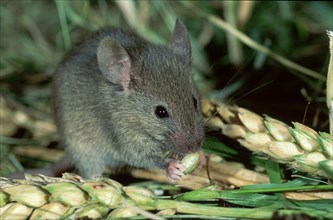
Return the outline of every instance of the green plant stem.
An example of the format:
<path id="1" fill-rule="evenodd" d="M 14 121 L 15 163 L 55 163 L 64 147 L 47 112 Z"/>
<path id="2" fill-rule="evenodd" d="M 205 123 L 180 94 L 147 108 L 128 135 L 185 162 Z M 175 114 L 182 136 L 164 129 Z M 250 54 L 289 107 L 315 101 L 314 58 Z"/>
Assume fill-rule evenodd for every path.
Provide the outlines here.
<path id="1" fill-rule="evenodd" d="M 261 193 L 278 192 L 297 191 L 301 191 L 320 190 L 333 190 L 333 185 L 318 185 L 316 186 L 300 186 L 292 187 L 294 186 L 282 187 L 257 189 L 246 189 L 234 190 L 231 192 L 236 193 Z"/>
<path id="2" fill-rule="evenodd" d="M 331 31 L 327 31 L 327 33 L 329 37 L 329 41 L 330 59 L 328 69 L 327 77 L 326 92 L 327 90 L 326 101 L 329 112 L 329 118 L 330 134 L 333 135 L 333 32 Z"/>
<path id="3" fill-rule="evenodd" d="M 228 190 L 217 190 L 201 189 L 192 191 L 181 195 L 176 198 L 178 200 L 185 200 L 189 201 L 189 200 L 193 201 L 215 199 L 223 197 L 223 194 L 229 194 L 256 193 L 274 193 L 278 192 L 297 191 L 323 190 L 333 190 L 333 185 L 329 185 L 309 186 L 281 186 L 281 184 L 278 185 L 280 186 L 273 186 L 270 188 L 265 187 L 261 188 L 250 189 Z"/>
<path id="4" fill-rule="evenodd" d="M 229 58 L 232 64 L 235 65 L 240 65 L 243 61 L 243 54 L 241 45 L 238 39 L 233 36 L 232 34 L 228 33 L 227 32 L 226 36 Z M 225 17 L 226 21 L 231 25 L 236 28 L 237 24 L 236 11 L 236 9 L 238 2 L 234 1 L 224 1 L 223 4 L 223 10 Z"/>
<path id="5" fill-rule="evenodd" d="M 325 81 L 326 77 L 319 73 L 302 66 L 283 57 L 275 53 L 269 49 L 256 42 L 246 35 L 226 22 L 220 18 L 214 15 L 208 14 L 204 12 L 189 2 L 182 2 L 183 4 L 191 10 L 210 22 L 216 26 L 230 33 L 236 37 L 241 41 L 248 46 L 269 56 L 288 68 L 293 69 L 299 72 L 317 79 Z"/>
<path id="6" fill-rule="evenodd" d="M 66 2 L 62 0 L 56 0 L 55 2 L 56 4 L 59 17 L 61 28 L 61 30 L 64 42 L 64 46 L 66 50 L 69 50 L 71 46 L 71 42 L 68 25 L 66 19 L 66 15 L 64 5 Z"/>

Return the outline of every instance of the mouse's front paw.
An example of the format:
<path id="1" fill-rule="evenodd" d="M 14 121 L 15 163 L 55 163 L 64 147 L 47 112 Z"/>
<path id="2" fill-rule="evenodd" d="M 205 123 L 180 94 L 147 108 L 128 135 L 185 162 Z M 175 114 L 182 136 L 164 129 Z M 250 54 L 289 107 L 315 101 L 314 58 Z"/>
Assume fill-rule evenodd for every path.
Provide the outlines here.
<path id="1" fill-rule="evenodd" d="M 178 180 L 183 179 L 181 178 L 185 175 L 184 173 L 185 167 L 184 165 L 179 162 L 181 161 L 175 160 L 171 160 L 168 165 L 167 168 L 166 173 L 167 171 L 167 177 L 169 181 L 173 183 L 174 182 Z"/>

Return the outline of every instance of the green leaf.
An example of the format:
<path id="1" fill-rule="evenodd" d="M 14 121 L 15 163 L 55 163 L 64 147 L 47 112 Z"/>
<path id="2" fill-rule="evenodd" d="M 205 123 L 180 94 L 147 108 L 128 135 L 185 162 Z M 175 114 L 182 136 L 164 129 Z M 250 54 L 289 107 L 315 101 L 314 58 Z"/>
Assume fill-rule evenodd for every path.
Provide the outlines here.
<path id="1" fill-rule="evenodd" d="M 219 196 L 220 191 L 212 189 L 212 187 L 215 188 L 215 186 L 210 186 L 196 190 L 191 191 L 178 196 L 175 199 L 179 201 L 199 201 L 212 199 L 220 197 Z"/>
<path id="2" fill-rule="evenodd" d="M 283 183 L 277 184 L 260 184 L 248 185 L 240 187 L 240 189 L 259 189 L 257 190 L 264 189 L 272 189 L 276 188 L 283 189 L 287 189 L 291 187 L 298 187 L 308 185 L 318 185 L 318 182 L 315 182 L 311 180 L 298 178 L 297 179 Z"/>
<path id="3" fill-rule="evenodd" d="M 281 192 L 302 190 L 303 191 L 308 190 L 306 191 L 313 190 L 333 190 L 333 185 L 325 185 L 303 186 L 296 186 L 296 184 L 303 184 L 299 180 L 294 182 L 294 185 L 288 184 L 285 185 L 281 184 L 261 184 L 265 186 L 264 187 L 259 184 L 254 187 L 248 187 L 236 190 L 216 190 L 214 186 L 210 186 L 208 187 L 195 190 L 185 193 L 179 196 L 177 196 L 176 200 L 183 201 L 201 201 L 213 199 L 227 199 L 229 198 L 235 201 L 239 200 L 243 200 L 247 198 L 252 199 L 256 199 L 256 200 L 264 198 L 267 200 L 266 202 L 278 200 L 274 196 L 262 194 L 263 193 L 270 193 Z M 257 193 L 261 193 L 259 197 L 257 196 L 253 196 Z M 285 198 L 278 198 L 282 201 Z"/>
<path id="4" fill-rule="evenodd" d="M 220 155 L 224 157 L 230 157 L 238 154 L 238 152 L 224 144 L 224 143 L 213 137 L 206 137 L 203 144 L 203 148 L 205 152 L 210 153 L 214 153 Z"/>
<path id="5" fill-rule="evenodd" d="M 228 202 L 239 205 L 251 207 L 258 207 L 269 206 L 274 204 L 277 202 L 283 202 L 282 198 L 276 196 L 254 193 L 238 194 L 234 193 L 231 191 L 221 191 L 218 198 L 221 199 L 225 200 Z"/>
<path id="6" fill-rule="evenodd" d="M 274 184 L 278 184 L 281 183 L 281 179 L 279 163 L 276 162 L 271 160 L 267 160 L 266 163 L 266 168 L 267 172 L 270 182 Z"/>

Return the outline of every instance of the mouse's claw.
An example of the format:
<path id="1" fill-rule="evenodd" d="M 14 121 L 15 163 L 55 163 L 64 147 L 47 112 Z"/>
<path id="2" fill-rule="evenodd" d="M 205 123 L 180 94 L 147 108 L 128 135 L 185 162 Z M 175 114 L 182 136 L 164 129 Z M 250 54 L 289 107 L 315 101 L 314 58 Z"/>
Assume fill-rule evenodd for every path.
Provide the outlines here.
<path id="1" fill-rule="evenodd" d="M 185 167 L 184 165 L 179 162 L 181 161 L 175 160 L 171 160 L 168 165 L 166 172 L 167 172 L 167 177 L 170 183 L 171 181 L 172 183 L 178 180 L 183 179 L 181 178 L 185 175 L 184 173 Z"/>

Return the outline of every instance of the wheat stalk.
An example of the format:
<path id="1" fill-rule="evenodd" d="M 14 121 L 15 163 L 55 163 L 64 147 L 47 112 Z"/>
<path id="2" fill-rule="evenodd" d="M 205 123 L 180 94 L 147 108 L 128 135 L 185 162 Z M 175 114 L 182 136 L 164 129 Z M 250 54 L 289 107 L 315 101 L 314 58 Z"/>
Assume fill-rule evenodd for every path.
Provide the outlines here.
<path id="1" fill-rule="evenodd" d="M 289 215 L 303 213 L 298 209 L 276 210 L 274 207 L 265 209 L 259 208 L 239 208 L 221 207 L 197 203 L 185 202 L 181 200 L 173 199 L 159 198 L 150 190 L 146 188 L 137 186 L 123 186 L 116 181 L 108 178 L 99 177 L 92 180 L 86 180 L 75 174 L 65 173 L 62 178 L 56 178 L 40 175 L 36 176 L 30 175 L 26 175 L 26 179 L 22 180 L 9 179 L 0 177 L 0 219 L 6 220 L 21 219 L 27 219 L 31 220 L 42 219 L 114 219 L 136 217 L 154 219 L 164 219 L 163 217 L 169 218 L 173 216 L 177 213 L 185 213 L 199 218 L 222 219 L 221 217 L 226 217 L 254 219 L 270 219 L 276 215 Z M 194 198 L 200 198 L 203 200 L 211 198 L 219 198 L 223 191 L 219 190 L 216 185 L 212 185 L 197 191 L 193 191 L 188 195 L 186 200 L 190 201 Z M 315 216 L 317 212 L 304 211 L 310 216 Z M 320 215 L 327 216 L 330 214 L 323 211 Z M 151 213 L 152 210 L 156 214 Z"/>
<path id="2" fill-rule="evenodd" d="M 207 128 L 221 130 L 222 134 L 237 140 L 243 146 L 255 153 L 263 154 L 272 159 L 276 160 L 277 162 L 287 164 L 294 169 L 308 173 L 312 175 L 333 179 L 333 136 L 324 132 L 317 132 L 309 127 L 297 122 L 293 122 L 293 127 L 289 126 L 281 121 L 272 118 L 266 115 L 263 117 L 247 109 L 236 106 L 231 106 L 210 100 L 204 100 L 202 103 L 203 112 L 207 119 Z"/>
<path id="3" fill-rule="evenodd" d="M 163 214 L 169 216 L 178 213 L 184 213 L 198 215 L 231 217 L 242 218 L 254 218 L 267 219 L 273 216 L 275 210 L 263 210 L 255 212 L 253 208 L 233 208 L 215 207 L 207 205 L 197 204 L 169 199 L 163 199 L 156 197 L 154 193 L 147 188 L 135 186 L 123 186 L 114 180 L 102 177 L 91 180 L 86 180 L 74 174 L 65 173 L 62 178 L 54 178 L 41 175 L 36 176 L 30 175 L 26 175 L 26 180 L 16 180 L 4 178 L 0 178 L 1 187 L 0 194 L 0 218 L 5 219 L 73 219 L 85 218 L 94 219 L 105 219 L 126 218 L 135 216 L 139 216 L 151 219 L 162 219 Z M 160 211 L 155 214 L 150 213 L 153 211 Z"/>

